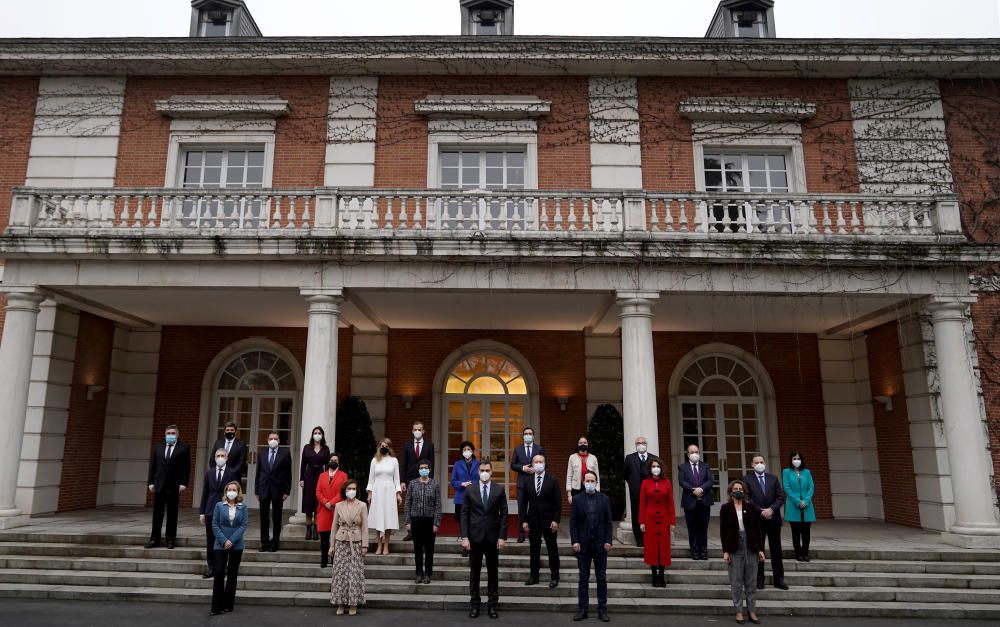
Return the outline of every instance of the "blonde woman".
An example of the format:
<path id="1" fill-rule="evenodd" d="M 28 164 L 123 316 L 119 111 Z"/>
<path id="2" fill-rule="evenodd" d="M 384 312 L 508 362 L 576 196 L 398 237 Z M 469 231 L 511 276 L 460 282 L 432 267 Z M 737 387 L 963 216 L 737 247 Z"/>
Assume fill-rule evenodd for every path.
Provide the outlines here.
<path id="1" fill-rule="evenodd" d="M 214 580 L 211 611 L 211 615 L 233 611 L 240 563 L 244 549 L 244 535 L 248 525 L 248 512 L 243 500 L 243 494 L 240 481 L 231 481 L 225 485 L 220 503 L 216 503 L 212 516 L 212 526 L 215 539 L 214 552 Z"/>
<path id="2" fill-rule="evenodd" d="M 385 438 L 380 442 L 370 466 L 367 488 L 367 495 L 369 507 L 368 526 L 378 533 L 376 555 L 389 555 L 391 532 L 399 528 L 398 506 L 402 503 L 399 466 L 393 452 L 391 440 Z"/>
<path id="3" fill-rule="evenodd" d="M 343 615 L 346 607 L 349 615 L 357 615 L 357 606 L 365 603 L 365 581 L 364 558 L 368 550 L 368 510 L 364 503 L 357 499 L 358 487 L 357 481 L 350 479 L 344 483 L 343 499 L 337 503 L 334 510 L 331 533 L 333 541 L 328 553 L 332 560 L 333 575 L 331 581 L 331 604 L 337 606 L 336 615 Z"/>
<path id="4" fill-rule="evenodd" d="M 596 477 L 600 476 L 597 457 L 589 452 L 589 441 L 584 435 L 578 438 L 577 452 L 571 455 L 568 460 L 565 488 L 567 493 L 568 503 L 572 504 L 574 496 L 583 491 L 584 476 L 588 471 L 595 473 Z M 599 478 L 597 484 L 597 491 L 601 491 Z"/>

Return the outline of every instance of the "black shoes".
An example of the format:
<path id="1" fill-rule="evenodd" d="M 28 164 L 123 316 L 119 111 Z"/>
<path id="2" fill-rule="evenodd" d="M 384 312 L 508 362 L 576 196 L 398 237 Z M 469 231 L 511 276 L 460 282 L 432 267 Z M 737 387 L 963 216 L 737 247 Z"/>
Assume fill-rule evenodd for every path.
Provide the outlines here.
<path id="1" fill-rule="evenodd" d="M 472 618 L 478 618 L 478 617 L 480 613 L 480 609 L 479 605 L 472 605 L 470 609 L 469 617 Z"/>
<path id="2" fill-rule="evenodd" d="M 762 577 L 757 579 L 757 590 L 761 590 L 765 589 L 765 581 Z"/>
<path id="3" fill-rule="evenodd" d="M 810 558 L 808 552 L 804 552 L 806 553 L 803 553 L 803 561 L 806 562 L 810 562 Z"/>
<path id="4" fill-rule="evenodd" d="M 783 579 L 779 579 L 773 582 L 773 583 L 776 588 L 787 591 L 790 587 L 785 583 Z"/>
<path id="5" fill-rule="evenodd" d="M 411 532 L 407 532 L 403 539 L 403 541 L 410 541 L 412 540 L 412 536 Z"/>
<path id="6" fill-rule="evenodd" d="M 268 552 L 277 552 L 279 549 L 279 544 L 276 542 L 269 544 Z"/>
<path id="7" fill-rule="evenodd" d="M 169 549 L 173 549 L 175 545 L 174 540 L 172 539 L 167 539 L 166 542 L 166 548 Z"/>
<path id="8" fill-rule="evenodd" d="M 498 613 L 495 605 L 489 605 L 488 608 L 488 614 L 491 619 L 497 619 L 498 617 Z"/>
<path id="9" fill-rule="evenodd" d="M 415 584 L 422 584 L 424 581 L 424 576 L 420 574 L 418 574 L 415 579 Z"/>
<path id="10" fill-rule="evenodd" d="M 557 578 L 553 578 L 555 579 L 550 579 L 548 586 L 551 589 L 556 588 L 559 584 L 559 579 Z"/>
<path id="11" fill-rule="evenodd" d="M 523 531 L 522 531 L 518 533 L 518 534 L 516 542 L 519 543 L 523 543 L 525 539 L 525 535 L 524 535 Z"/>
<path id="12" fill-rule="evenodd" d="M 160 545 L 158 541 L 150 541 L 144 545 L 144 549 L 149 549 L 158 548 Z"/>
<path id="13" fill-rule="evenodd" d="M 203 574 L 203 579 L 208 579 L 213 577 L 214 575 L 214 571 L 210 569 L 207 569 Z"/>
<path id="14" fill-rule="evenodd" d="M 431 583 L 431 579 L 430 575 L 424 575 L 422 582 L 424 584 L 429 584 Z"/>
<path id="15" fill-rule="evenodd" d="M 579 622 L 588 618 L 588 615 L 586 611 L 582 610 L 579 610 L 573 618 L 573 621 Z"/>
<path id="16" fill-rule="evenodd" d="M 603 622 L 608 622 L 611 620 L 610 619 L 606 611 L 599 611 L 598 616 L 599 620 Z"/>
<path id="17" fill-rule="evenodd" d="M 269 550 L 269 543 L 265 542 L 262 542 L 258 550 L 258 552 L 262 553 L 270 551 Z"/>
<path id="18" fill-rule="evenodd" d="M 528 586 L 535 585 L 539 583 L 539 579 L 536 577 L 529 577 L 529 578 L 525 583 L 524 585 Z"/>

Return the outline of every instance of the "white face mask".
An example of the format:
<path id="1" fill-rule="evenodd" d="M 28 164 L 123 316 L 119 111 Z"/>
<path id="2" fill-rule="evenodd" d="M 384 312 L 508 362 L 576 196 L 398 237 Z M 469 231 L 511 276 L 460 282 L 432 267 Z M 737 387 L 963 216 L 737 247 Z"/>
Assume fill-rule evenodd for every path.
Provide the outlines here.
<path id="1" fill-rule="evenodd" d="M 636 450 L 638 453 L 643 454 L 647 452 L 647 445 L 643 444 L 640 444 L 636 446 Z"/>
<path id="2" fill-rule="evenodd" d="M 236 491 L 232 491 L 232 490 L 227 492 L 227 498 L 231 501 L 235 501 L 238 496 L 238 492 Z"/>
<path id="3" fill-rule="evenodd" d="M 800 459 L 793 459 L 792 462 L 792 466 L 795 468 L 800 468 L 802 463 Z"/>
<path id="4" fill-rule="evenodd" d="M 759 463 L 754 465 L 754 469 L 756 473 L 761 474 L 763 474 L 765 470 L 765 464 L 761 463 Z"/>
<path id="5" fill-rule="evenodd" d="M 533 435 L 531 434 L 524 434 L 523 438 L 526 445 L 527 444 L 532 444 L 533 442 Z"/>
<path id="6" fill-rule="evenodd" d="M 584 484 L 585 490 L 588 494 L 596 493 L 597 488 L 597 484 L 593 482 L 589 482 Z"/>
<path id="7" fill-rule="evenodd" d="M 418 430 L 414 430 L 413 432 L 413 436 L 415 440 L 420 441 L 418 440 L 422 440 L 423 432 L 424 431 Z"/>
<path id="8" fill-rule="evenodd" d="M 698 463 L 700 460 L 700 455 L 697 453 L 693 453 L 689 454 L 689 460 L 693 463 Z"/>
<path id="9" fill-rule="evenodd" d="M 483 471 L 481 472 L 480 473 L 480 480 L 484 483 L 488 482 L 489 481 L 491 476 L 491 472 L 489 471 Z"/>
<path id="10" fill-rule="evenodd" d="M 654 466 L 650 471 L 653 476 L 660 476 L 662 469 L 658 466 Z"/>
<path id="11" fill-rule="evenodd" d="M 313 438 L 314 442 L 318 442 L 317 443 L 322 441 L 323 437 L 322 435 L 317 433 L 318 434 L 313 434 Z"/>
<path id="12" fill-rule="evenodd" d="M 279 444 L 279 440 L 275 439 L 270 439 L 268 443 L 270 448 L 274 449 L 278 448 Z"/>
<path id="13" fill-rule="evenodd" d="M 471 450 L 466 450 L 462 452 L 463 456 L 466 460 L 472 459 L 473 453 Z"/>
<path id="14" fill-rule="evenodd" d="M 355 499 L 357 492 L 356 490 L 350 489 L 352 490 L 347 490 L 345 491 L 345 495 L 347 499 L 351 500 Z"/>
<path id="15" fill-rule="evenodd" d="M 536 463 L 532 466 L 534 466 L 534 470 L 536 474 L 541 474 L 544 472 L 545 468 L 545 464 L 543 463 Z"/>
<path id="16" fill-rule="evenodd" d="M 227 461 L 227 457 L 217 457 L 216 459 L 216 463 L 219 468 L 221 468 L 225 466 Z"/>

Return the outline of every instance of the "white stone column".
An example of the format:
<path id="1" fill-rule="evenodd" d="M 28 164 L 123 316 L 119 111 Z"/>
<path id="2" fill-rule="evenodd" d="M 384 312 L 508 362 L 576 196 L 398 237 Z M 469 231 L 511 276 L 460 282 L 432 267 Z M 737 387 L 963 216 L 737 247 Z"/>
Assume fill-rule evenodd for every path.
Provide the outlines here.
<path id="1" fill-rule="evenodd" d="M 986 436 L 981 416 L 976 386 L 965 332 L 966 312 L 969 302 L 958 299 L 933 302 L 927 308 L 931 312 L 940 385 L 941 408 L 954 496 L 956 520 L 946 537 L 950 541 L 969 547 L 1000 547 L 1000 528 L 994 512 L 994 500 L 990 480 L 990 467 L 986 455 Z"/>
<path id="2" fill-rule="evenodd" d="M 318 288 L 300 290 L 309 305 L 309 317 L 300 433 L 300 441 L 290 443 L 293 460 L 293 480 L 297 482 L 299 460 L 298 456 L 302 448 L 311 438 L 312 430 L 317 426 L 324 428 L 331 451 L 335 447 L 337 375 L 338 367 L 338 345 L 339 323 L 343 298 L 341 289 Z M 305 519 L 301 513 L 297 513 L 290 519 L 291 523 L 302 523 Z"/>
<path id="3" fill-rule="evenodd" d="M 624 455 L 634 451 L 634 440 L 640 435 L 646 438 L 649 451 L 667 459 L 659 448 L 652 329 L 652 303 L 660 297 L 658 292 L 629 292 L 619 291 L 616 295 L 620 310 L 621 332 L 623 404 Z M 632 534 L 630 502 L 626 500 L 626 516 L 620 526 L 618 536 L 621 541 L 634 541 Z"/>
<path id="4" fill-rule="evenodd" d="M 6 315 L 0 347 L 0 430 L 4 435 L 0 449 L 0 529 L 18 525 L 17 518 L 22 512 L 15 505 L 17 483 L 25 425 L 36 324 L 43 295 L 35 288 L 9 288 L 4 290 L 6 297 Z"/>

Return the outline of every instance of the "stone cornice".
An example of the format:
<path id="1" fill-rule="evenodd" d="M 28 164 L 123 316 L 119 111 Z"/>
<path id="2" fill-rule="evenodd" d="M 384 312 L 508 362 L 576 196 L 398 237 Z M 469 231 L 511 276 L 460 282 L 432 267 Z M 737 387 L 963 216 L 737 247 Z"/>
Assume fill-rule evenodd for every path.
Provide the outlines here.
<path id="1" fill-rule="evenodd" d="M 177 119 L 256 119 L 281 117 L 290 114 L 290 107 L 288 101 L 278 96 L 270 95 L 194 95 L 192 96 L 172 96 L 164 100 L 157 100 L 155 104 L 158 112 L 167 117 Z"/>
<path id="2" fill-rule="evenodd" d="M 737 97 L 692 97 L 684 100 L 677 106 L 680 116 L 695 120 L 732 121 L 800 121 L 816 116 L 816 104 L 794 99 Z"/>
<path id="3" fill-rule="evenodd" d="M 230 38 L 226 40 L 187 38 L 49 39 L 0 39 L 0 75 L 204 75 L 209 67 L 213 75 L 320 74 L 612 75 L 850 77 L 904 77 L 977 78 L 1000 77 L 1000 40 L 841 40 L 817 39 L 721 40 L 695 38 L 551 37 L 519 36 L 498 38 L 456 37 Z"/>
<path id="4" fill-rule="evenodd" d="M 415 102 L 414 107 L 416 113 L 435 119 L 473 118 L 492 119 L 522 119 L 542 117 L 549 115 L 551 108 L 551 102 L 541 100 L 533 96 L 450 95 L 440 96 L 434 95 Z"/>

